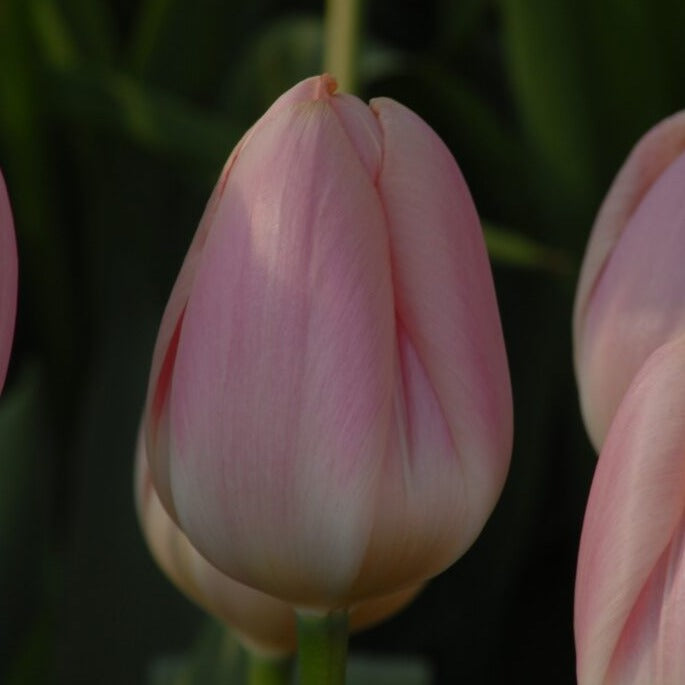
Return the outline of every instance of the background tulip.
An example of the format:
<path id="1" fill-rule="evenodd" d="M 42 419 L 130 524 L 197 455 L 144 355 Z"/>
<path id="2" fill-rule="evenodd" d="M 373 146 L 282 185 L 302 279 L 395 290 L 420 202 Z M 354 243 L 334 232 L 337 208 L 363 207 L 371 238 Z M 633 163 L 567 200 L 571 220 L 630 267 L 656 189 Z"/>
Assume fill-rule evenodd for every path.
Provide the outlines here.
<path id="1" fill-rule="evenodd" d="M 159 566 L 180 590 L 202 608 L 228 625 L 250 649 L 268 655 L 280 655 L 294 652 L 296 645 L 295 610 L 288 604 L 235 581 L 216 569 L 196 551 L 183 533 L 164 510 L 152 483 L 145 453 L 145 444 L 141 433 L 137 446 L 135 472 L 135 490 L 137 511 L 142 530 L 151 552 Z M 408 604 L 421 589 L 417 585 L 390 596 L 368 601 L 354 606 L 350 615 L 350 626 L 353 631 L 369 627 L 388 618 Z"/>
<path id="2" fill-rule="evenodd" d="M 227 164 L 198 229 L 166 309 L 155 349 L 148 392 L 147 446 L 151 469 L 159 497 L 199 552 L 232 578 L 305 608 L 338 607 L 412 586 L 440 572 L 467 549 L 481 530 L 499 495 L 508 468 L 512 433 L 512 410 L 507 365 L 491 274 L 476 210 L 454 159 L 435 133 L 411 111 L 388 99 L 373 100 L 370 108 L 352 96 L 334 94 L 335 81 L 324 75 L 303 81 L 282 96 L 240 142 Z"/>
<path id="3" fill-rule="evenodd" d="M 680 337 L 655 351 L 637 375 L 622 401 L 602 449 L 590 494 L 581 540 L 576 585 L 575 610 L 578 685 L 676 685 L 685 681 L 685 494 L 685 337 Z"/>
<path id="4" fill-rule="evenodd" d="M 18 269 L 14 227 L 9 199 L 3 176 L 0 172 L 0 391 L 2 391 L 7 371 L 14 330 L 16 309 Z"/>
<path id="5" fill-rule="evenodd" d="M 685 111 L 665 120 L 644 136 L 631 153 L 613 184 L 599 212 L 586 252 L 578 286 L 574 315 L 575 362 L 582 409 L 587 428 L 595 447 L 599 449 L 620 401 L 635 374 L 650 354 L 663 343 L 685 331 L 685 270 L 682 263 L 685 245 Z"/>

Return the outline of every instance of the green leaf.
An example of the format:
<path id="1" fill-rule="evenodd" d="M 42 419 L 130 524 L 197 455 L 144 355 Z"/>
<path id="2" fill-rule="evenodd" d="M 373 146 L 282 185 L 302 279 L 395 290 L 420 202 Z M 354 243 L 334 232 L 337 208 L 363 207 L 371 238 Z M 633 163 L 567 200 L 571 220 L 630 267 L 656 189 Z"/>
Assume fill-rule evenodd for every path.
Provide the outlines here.
<path id="1" fill-rule="evenodd" d="M 568 275 L 573 272 L 573 263 L 570 257 L 564 251 L 539 244 L 525 236 L 508 229 L 496 226 L 485 221 L 483 227 L 486 243 L 490 256 L 494 262 L 515 267 L 539 269 L 562 275 Z"/>
<path id="2" fill-rule="evenodd" d="M 525 130 L 540 154 L 560 182 L 568 187 L 578 202 L 590 203 L 597 184 L 597 151 L 592 122 L 592 110 L 587 85 L 586 47 L 583 42 L 582 23 L 582 8 L 576 0 L 559 0 L 553 3 L 546 0 L 500 0 L 503 22 L 503 38 L 508 59 L 506 63 Z"/>
<path id="3" fill-rule="evenodd" d="M 265 23 L 265 10 L 270 0 L 253 0 L 239 3 L 222 0 L 194 0 L 191 4 L 185 0 L 142 0 L 135 18 L 127 59 L 128 63 L 135 74 L 144 80 L 194 98 L 215 99 L 219 76 L 229 72 L 246 46 L 251 44 L 259 27 Z M 232 103 L 233 107 L 241 107 L 238 99 Z"/>
<path id="4" fill-rule="evenodd" d="M 172 94 L 145 85 L 133 78 L 117 71 L 82 68 L 58 70 L 53 74 L 55 90 L 60 94 L 59 103 L 60 113 L 75 123 L 86 123 L 95 128 L 104 127 L 114 130 L 145 148 L 168 158 L 194 164 L 214 177 L 242 131 L 224 117 L 188 104 Z"/>
<path id="5" fill-rule="evenodd" d="M 109 5 L 101 0 L 26 0 L 33 21 L 48 53 L 57 59 L 67 56 L 72 60 L 77 58 L 106 62 L 112 59 L 114 51 L 114 22 L 109 10 Z"/>
<path id="6" fill-rule="evenodd" d="M 71 30 L 61 12 L 53 0 L 34 0 L 28 4 L 33 29 L 37 42 L 45 60 L 52 64 L 64 67 L 76 63 L 81 57 L 72 35 Z"/>
<path id="7" fill-rule="evenodd" d="M 602 193 L 632 146 L 645 131 L 671 111 L 669 103 L 673 74 L 668 74 L 668 63 L 662 47 L 662 36 L 651 10 L 654 5 L 664 5 L 652 0 L 583 0 L 585 60 L 587 65 L 585 78 L 592 108 L 591 113 L 596 132 L 597 161 Z M 681 80 L 682 64 L 676 78 Z"/>
<path id="8" fill-rule="evenodd" d="M 11 199 L 21 267 L 20 308 L 19 315 L 38 343 L 39 353 L 44 355 L 46 378 L 53 388 L 58 387 L 62 401 L 57 409 L 64 419 L 71 409 L 69 401 L 74 379 L 78 374 L 73 353 L 82 339 L 77 333 L 74 283 L 75 279 L 74 256 L 68 248 L 72 227 L 60 223 L 65 201 L 59 192 L 66 175 L 58 173 L 51 163 L 55 148 L 55 137 L 50 135 L 48 128 L 52 123 L 45 95 L 46 88 L 40 63 L 40 54 L 34 44 L 30 16 L 31 4 L 22 0 L 5 0 L 0 6 L 0 139 L 1 163 Z"/>

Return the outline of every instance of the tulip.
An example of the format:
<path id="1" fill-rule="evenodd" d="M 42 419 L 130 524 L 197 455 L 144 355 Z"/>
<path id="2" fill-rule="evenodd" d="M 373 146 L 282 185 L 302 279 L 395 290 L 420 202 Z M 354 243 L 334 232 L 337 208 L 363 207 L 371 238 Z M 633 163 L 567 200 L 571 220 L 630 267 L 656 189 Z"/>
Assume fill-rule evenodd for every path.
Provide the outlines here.
<path id="1" fill-rule="evenodd" d="M 657 349 L 642 367 L 627 391 L 613 421 L 600 456 L 592 485 L 581 538 L 575 597 L 575 634 L 577 653 L 578 685 L 678 685 L 685 682 L 685 482 L 685 335 Z"/>
<path id="2" fill-rule="evenodd" d="M 652 352 L 662 344 L 685 332 L 685 269 L 682 264 L 685 251 L 685 111 L 667 119 L 648 132 L 633 150 L 615 180 L 599 212 L 585 255 L 580 277 L 574 311 L 574 346 L 576 370 L 584 419 L 593 444 L 599 450 L 623 395 L 637 372 Z"/>
<path id="3" fill-rule="evenodd" d="M 14 227 L 9 199 L 3 176 L 0 172 L 0 392 L 2 391 L 8 367 L 16 314 L 18 266 Z"/>
<path id="4" fill-rule="evenodd" d="M 332 610 L 415 586 L 445 569 L 473 543 L 497 501 L 508 469 L 512 435 L 512 403 L 506 358 L 490 267 L 475 206 L 453 157 L 433 131 L 415 113 L 387 98 L 374 99 L 369 107 L 353 96 L 335 93 L 335 81 L 326 75 L 303 81 L 284 94 L 248 132 L 230 156 L 198 228 L 164 313 L 153 357 L 146 408 L 147 450 L 154 485 L 164 506 L 195 547 L 209 562 L 234 579 L 306 610 Z"/>
<path id="5" fill-rule="evenodd" d="M 230 627 L 248 649 L 268 657 L 276 657 L 294 652 L 296 644 L 296 625 L 294 608 L 286 603 L 237 582 L 219 571 L 201 556 L 165 511 L 154 488 L 147 463 L 145 442 L 141 433 L 137 445 L 135 471 L 135 492 L 138 517 L 145 539 L 156 562 L 177 588 L 200 607 Z M 420 590 L 421 586 L 415 586 L 389 596 L 364 602 L 353 607 L 350 616 L 351 630 L 361 630 L 388 618 L 406 606 Z"/>

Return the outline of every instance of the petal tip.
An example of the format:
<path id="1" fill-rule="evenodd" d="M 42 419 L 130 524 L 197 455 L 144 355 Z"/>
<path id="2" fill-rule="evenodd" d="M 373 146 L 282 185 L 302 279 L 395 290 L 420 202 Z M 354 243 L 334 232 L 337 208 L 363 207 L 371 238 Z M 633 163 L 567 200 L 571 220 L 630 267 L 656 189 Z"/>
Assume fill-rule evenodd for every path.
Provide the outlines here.
<path id="1" fill-rule="evenodd" d="M 319 78 L 315 92 L 315 100 L 325 99 L 335 94 L 338 87 L 338 84 L 334 76 L 324 72 Z"/>

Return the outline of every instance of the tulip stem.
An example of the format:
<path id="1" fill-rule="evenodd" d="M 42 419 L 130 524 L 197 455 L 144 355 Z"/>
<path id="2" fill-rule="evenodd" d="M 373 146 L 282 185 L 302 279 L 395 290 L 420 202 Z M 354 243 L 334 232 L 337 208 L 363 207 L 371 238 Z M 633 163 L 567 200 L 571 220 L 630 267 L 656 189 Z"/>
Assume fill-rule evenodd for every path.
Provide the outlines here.
<path id="1" fill-rule="evenodd" d="M 247 681 L 248 685 L 288 685 L 291 681 L 291 660 L 287 657 L 268 657 L 255 653 L 251 650 L 247 650 L 248 659 L 247 668 Z"/>
<path id="2" fill-rule="evenodd" d="M 340 610 L 325 614 L 317 614 L 302 612 L 297 612 L 298 638 L 298 660 L 300 685 L 343 685 L 345 681 L 348 633 L 348 617 L 347 610 Z"/>
<path id="3" fill-rule="evenodd" d="M 355 92 L 357 87 L 357 80 L 361 7 L 361 0 L 326 0 L 324 47 L 324 70 L 335 77 L 341 91 L 351 93 Z"/>

